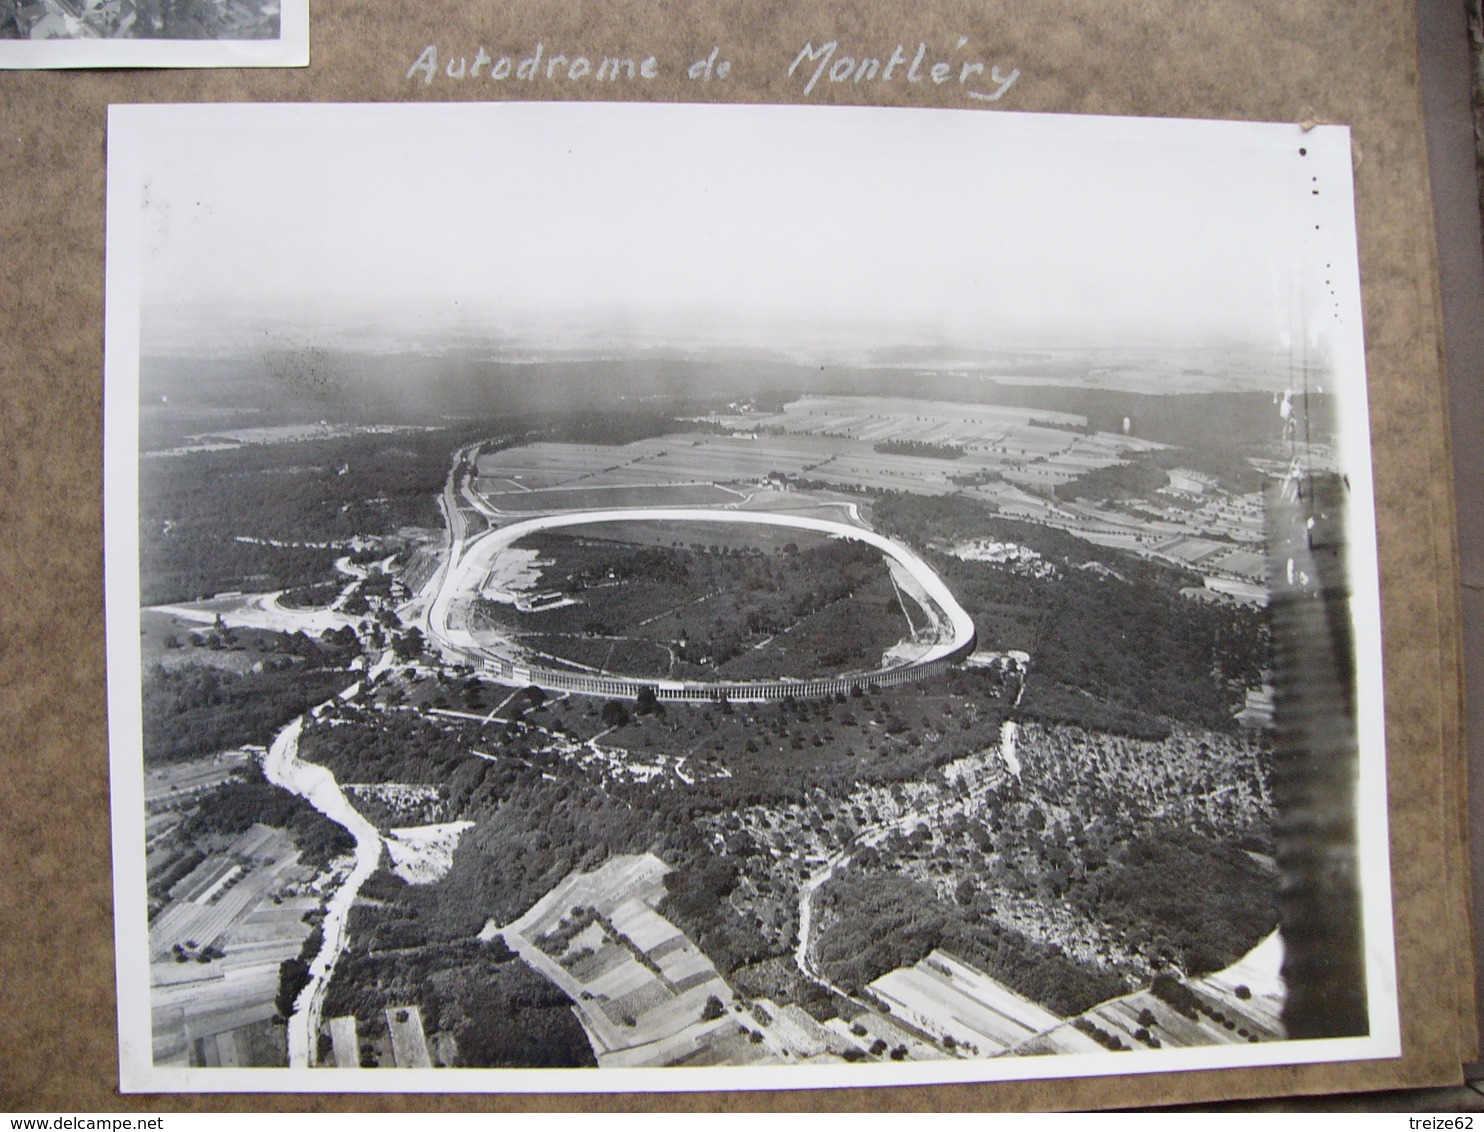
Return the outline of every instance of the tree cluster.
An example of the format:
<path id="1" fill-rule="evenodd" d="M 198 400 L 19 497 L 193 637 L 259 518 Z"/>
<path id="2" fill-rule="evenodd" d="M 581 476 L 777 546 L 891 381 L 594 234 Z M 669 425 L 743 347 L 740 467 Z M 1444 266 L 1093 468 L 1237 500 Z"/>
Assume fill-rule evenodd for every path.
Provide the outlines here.
<path id="1" fill-rule="evenodd" d="M 145 605 L 195 600 L 225 591 L 291 589 L 333 579 L 333 562 L 356 537 L 391 536 L 404 527 L 435 527 L 442 524 L 436 502 L 448 473 L 449 451 L 487 431 L 488 425 L 465 425 L 455 429 L 411 430 L 393 435 L 374 433 L 187 453 L 141 463 L 140 506 L 141 601 Z"/>
<path id="2" fill-rule="evenodd" d="M 180 838 L 189 841 L 202 841 L 213 836 L 236 837 L 258 823 L 287 830 L 299 849 L 304 863 L 317 869 L 335 857 L 354 851 L 354 840 L 346 830 L 299 797 L 263 780 L 254 766 L 249 781 L 230 782 L 206 795 L 180 826 Z"/>
<path id="3" fill-rule="evenodd" d="M 171 763 L 211 755 L 246 743 L 266 744 L 281 727 L 296 716 L 340 691 L 348 680 L 341 669 L 295 666 L 242 673 L 201 665 L 177 670 L 156 666 L 146 671 L 143 687 L 143 738 L 146 764 Z"/>
<path id="4" fill-rule="evenodd" d="M 923 458 L 951 460 L 961 459 L 965 454 L 965 450 L 957 445 L 907 440 L 893 440 L 877 441 L 872 447 L 877 454 L 899 455 Z"/>
<path id="5" fill-rule="evenodd" d="M 815 898 L 832 922 L 821 938 L 816 952 L 822 971 L 853 993 L 892 969 L 917 963 L 938 947 L 959 957 L 1027 997 L 1064 1016 L 1079 1013 L 1128 989 L 1118 976 L 1075 961 L 1057 945 L 1038 943 L 1013 929 L 939 897 L 934 888 L 891 872 L 863 872 L 852 869 L 831 879 Z"/>

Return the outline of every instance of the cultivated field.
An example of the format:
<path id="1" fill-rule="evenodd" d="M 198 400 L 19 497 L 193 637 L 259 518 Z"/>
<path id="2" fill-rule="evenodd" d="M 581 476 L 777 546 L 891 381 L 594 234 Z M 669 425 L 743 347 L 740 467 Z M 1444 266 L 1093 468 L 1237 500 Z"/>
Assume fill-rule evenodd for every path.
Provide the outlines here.
<path id="1" fill-rule="evenodd" d="M 432 1060 L 427 1043 L 420 1011 L 416 1005 L 388 1007 L 385 1012 L 390 1035 L 393 1059 L 397 1068 L 432 1068 Z"/>
<path id="2" fill-rule="evenodd" d="M 1037 1047 L 1083 1050 L 1273 1037 L 1277 1009 L 1252 977 L 1201 984 L 1124 994 L 1166 969 L 1210 970 L 1266 931 L 1269 805 L 1258 739 L 1225 726 L 1260 673 L 1256 620 L 1195 578 L 1255 588 L 1261 573 L 1261 497 L 1226 494 L 1214 477 L 1180 466 L 1140 497 L 1097 492 L 1187 457 L 1050 412 L 876 398 L 803 398 L 776 412 L 719 416 L 682 432 L 615 446 L 541 442 L 483 453 L 471 440 L 439 474 L 449 538 L 400 560 L 386 544 L 382 584 L 314 529 L 229 534 L 233 552 L 328 551 L 323 578 L 291 582 L 332 609 L 293 609 L 248 572 L 147 612 L 147 653 L 171 670 L 154 678 L 184 706 L 224 714 L 213 698 L 230 677 L 298 684 L 311 665 L 334 671 L 340 696 L 305 727 L 317 761 L 382 837 L 386 870 L 356 899 L 319 1056 L 347 1065 L 573 1065 L 644 1066 L 987 1057 Z M 273 829 L 206 835 L 175 829 L 195 796 L 232 778 L 237 760 L 184 762 L 149 779 L 151 845 L 190 835 L 187 853 L 152 859 L 155 1037 L 162 1064 L 254 1064 L 273 1013 L 280 963 L 297 956 L 324 903 L 294 845 Z M 971 668 L 945 661 L 916 689 L 849 685 L 951 647 L 949 605 L 984 646 Z M 774 684 L 772 702 L 657 703 L 679 684 Z M 796 678 L 844 674 L 825 699 L 795 696 Z M 1085 546 L 1089 541 L 1189 568 L 1188 575 Z M 283 696 L 284 720 L 306 709 Z"/>
<path id="3" fill-rule="evenodd" d="M 253 758 L 248 751 L 233 750 L 202 759 L 150 768 L 145 772 L 145 805 L 152 809 L 183 801 L 198 793 L 212 789 L 240 775 Z"/>
<path id="4" fill-rule="evenodd" d="M 707 423 L 731 429 L 731 434 L 678 434 L 614 446 L 541 443 L 481 455 L 476 482 L 482 506 L 512 517 L 595 508 L 713 506 L 756 506 L 778 486 L 795 480 L 852 492 L 901 491 L 930 496 L 959 495 L 993 505 L 1002 515 L 1067 530 L 1097 544 L 1187 566 L 1222 584 L 1255 585 L 1263 581 L 1261 496 L 1227 496 L 1206 475 L 1177 470 L 1170 474 L 1170 486 L 1130 511 L 1111 505 L 1056 500 L 1053 490 L 1088 473 L 1159 451 L 1162 444 L 1109 432 L 1086 432 L 1086 419 L 1069 413 L 880 397 L 802 397 L 774 412 L 738 410 L 712 416 Z M 1244 591 L 1227 590 L 1243 600 L 1252 600 Z"/>
<path id="5" fill-rule="evenodd" d="M 923 1032 L 943 1038 L 977 1056 L 993 1056 L 1059 1024 L 1062 1020 L 946 952 L 936 950 L 912 967 L 898 968 L 870 984 L 870 992 L 889 1005 L 894 1016 L 906 1019 Z"/>
<path id="6" fill-rule="evenodd" d="M 1256 1043 L 1284 1038 L 1281 1016 L 1285 993 L 1280 973 L 1283 953 L 1280 937 L 1274 932 L 1233 966 L 1189 982 L 1157 980 L 1155 986 L 1105 1003 L 1017 1047 L 1015 1054 L 1052 1054 L 1078 1052 L 1100 1052 L 1107 1049 L 1143 1049 Z"/>
<path id="7" fill-rule="evenodd" d="M 852 488 L 895 489 L 925 494 L 947 494 L 988 473 L 1009 481 L 1051 486 L 1157 446 L 1134 438 L 1080 432 L 1086 421 L 1069 414 L 885 398 L 804 398 L 775 413 L 715 417 L 711 422 L 733 428 L 733 435 L 679 434 L 617 446 L 539 443 L 480 456 L 476 488 L 499 513 L 521 514 L 604 506 L 623 507 L 737 502 L 754 486 L 788 477 L 821 480 Z M 946 459 L 876 449 L 905 442 L 940 445 L 959 450 L 957 459 Z"/>
<path id="8" fill-rule="evenodd" d="M 679 930 L 653 910 L 663 897 L 666 866 L 652 855 L 614 858 L 595 872 L 570 875 L 520 919 L 497 931 L 511 948 L 570 997 L 601 1065 L 664 1065 L 683 1059 L 728 1017 L 723 1013 L 703 1019 L 708 999 L 714 997 L 729 1012 L 734 995 L 712 964 Z"/>
<path id="9" fill-rule="evenodd" d="M 280 963 L 297 955 L 310 931 L 309 918 L 320 909 L 320 899 L 309 887 L 314 874 L 298 864 L 298 851 L 284 832 L 257 824 L 207 858 L 169 889 L 169 901 L 151 922 L 150 949 L 155 1055 L 159 1064 L 268 1064 L 241 1060 L 262 1055 L 263 1044 L 240 1031 L 273 1018 Z"/>

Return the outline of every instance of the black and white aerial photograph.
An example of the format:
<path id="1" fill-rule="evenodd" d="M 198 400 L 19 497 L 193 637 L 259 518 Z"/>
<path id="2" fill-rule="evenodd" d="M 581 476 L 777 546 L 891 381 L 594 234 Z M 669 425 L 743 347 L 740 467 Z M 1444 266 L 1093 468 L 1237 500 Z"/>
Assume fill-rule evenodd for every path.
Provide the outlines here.
<path id="1" fill-rule="evenodd" d="M 121 1071 L 125 1091 L 640 1091 L 972 1082 L 1380 1058 L 1399 1054 L 1388 871 L 1378 591 L 1349 132 L 1327 127 L 926 110 L 654 105 L 113 106 L 109 126 L 105 448 L 107 620 Z"/>
<path id="2" fill-rule="evenodd" d="M 0 0 L 0 68 L 280 66 L 303 66 L 308 64 L 308 0 Z"/>

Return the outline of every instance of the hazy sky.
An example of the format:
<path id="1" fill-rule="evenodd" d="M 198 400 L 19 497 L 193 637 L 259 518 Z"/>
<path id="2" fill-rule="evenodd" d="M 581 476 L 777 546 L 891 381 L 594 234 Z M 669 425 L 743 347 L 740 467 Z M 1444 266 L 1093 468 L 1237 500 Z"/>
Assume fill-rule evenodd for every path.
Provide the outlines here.
<path id="1" fill-rule="evenodd" d="M 140 296 L 145 309 L 226 307 L 247 322 L 293 315 L 309 321 L 370 317 L 392 322 L 446 319 L 540 346 L 614 338 L 792 348 L 836 341 L 871 345 L 938 340 L 970 346 L 1233 340 L 1274 348 L 1323 322 L 1328 261 L 1353 262 L 1346 133 L 1293 127 L 949 111 L 589 104 L 457 104 L 453 105 L 116 107 L 110 129 L 111 256 L 138 256 Z"/>

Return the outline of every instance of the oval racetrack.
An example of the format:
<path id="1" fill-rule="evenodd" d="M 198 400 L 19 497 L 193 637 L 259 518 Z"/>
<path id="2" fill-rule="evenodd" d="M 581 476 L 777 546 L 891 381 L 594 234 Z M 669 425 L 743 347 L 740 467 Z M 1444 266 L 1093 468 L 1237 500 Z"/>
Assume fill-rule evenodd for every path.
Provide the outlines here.
<path id="1" fill-rule="evenodd" d="M 660 699 L 702 701 L 725 699 L 739 703 L 832 695 L 861 686 L 890 686 L 922 678 L 962 659 L 976 648 L 974 623 L 936 572 L 910 549 L 875 532 L 832 520 L 776 513 L 724 510 L 654 508 L 566 513 L 521 521 L 483 534 L 465 545 L 450 565 L 427 614 L 428 633 L 435 644 L 481 665 L 486 672 L 507 683 L 535 683 L 585 694 L 632 699 L 647 687 Z M 470 631 L 448 624 L 455 600 L 476 592 L 497 554 L 525 537 L 542 530 L 594 524 L 657 520 L 668 522 L 740 523 L 786 527 L 854 539 L 875 547 L 906 570 L 935 606 L 934 617 L 949 630 L 921 656 L 893 667 L 819 678 L 728 682 L 680 681 L 578 673 L 531 666 L 518 656 L 507 656 L 475 639 Z"/>

